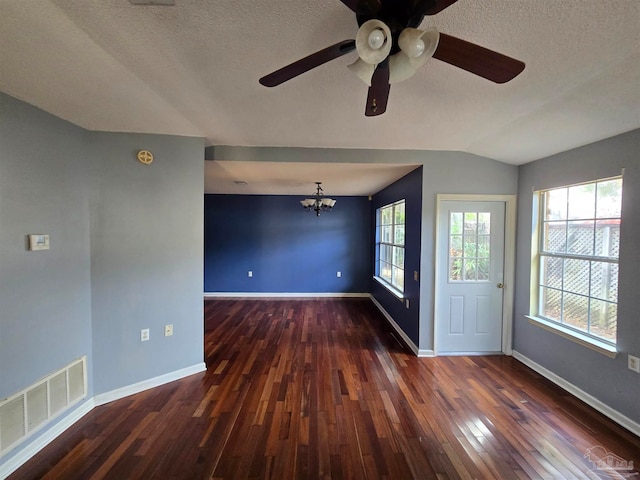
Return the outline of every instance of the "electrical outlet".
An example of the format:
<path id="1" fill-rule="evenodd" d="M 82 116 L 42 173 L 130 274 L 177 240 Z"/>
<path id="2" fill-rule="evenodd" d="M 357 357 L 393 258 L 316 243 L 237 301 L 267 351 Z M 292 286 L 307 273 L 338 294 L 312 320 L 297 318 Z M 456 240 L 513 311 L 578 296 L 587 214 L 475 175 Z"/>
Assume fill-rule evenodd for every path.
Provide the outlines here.
<path id="1" fill-rule="evenodd" d="M 341 271 L 337 271 L 337 277 L 340 278 L 341 278 Z"/>
<path id="2" fill-rule="evenodd" d="M 142 342 L 147 341 L 150 339 L 150 331 L 147 327 L 146 329 L 142 329 L 141 332 L 140 339 Z"/>
<path id="3" fill-rule="evenodd" d="M 173 334 L 173 324 L 168 324 L 166 325 L 165 326 L 164 333 L 165 337 L 172 336 Z"/>
<path id="4" fill-rule="evenodd" d="M 640 358 L 630 355 L 628 355 L 628 368 L 633 371 L 640 373 Z"/>
<path id="5" fill-rule="evenodd" d="M 252 271 L 248 271 L 248 277 L 252 278 L 251 277 L 253 276 L 253 272 Z"/>

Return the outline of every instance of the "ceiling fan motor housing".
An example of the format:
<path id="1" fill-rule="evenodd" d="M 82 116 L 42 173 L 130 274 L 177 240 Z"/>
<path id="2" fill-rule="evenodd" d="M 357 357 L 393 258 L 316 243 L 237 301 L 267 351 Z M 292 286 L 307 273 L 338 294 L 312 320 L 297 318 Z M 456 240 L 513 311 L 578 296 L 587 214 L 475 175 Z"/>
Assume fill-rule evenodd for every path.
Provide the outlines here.
<path id="1" fill-rule="evenodd" d="M 406 27 L 417 28 L 421 23 L 424 18 L 425 12 L 434 7 L 436 3 L 435 0 L 426 0 L 415 2 L 408 0 L 401 1 L 395 0 L 389 0 L 385 1 L 377 0 L 360 0 L 357 5 L 356 17 L 359 27 L 370 20 L 378 20 L 386 24 L 391 32 L 392 41 L 390 54 L 392 55 L 400 51 L 399 42 L 400 35 Z"/>

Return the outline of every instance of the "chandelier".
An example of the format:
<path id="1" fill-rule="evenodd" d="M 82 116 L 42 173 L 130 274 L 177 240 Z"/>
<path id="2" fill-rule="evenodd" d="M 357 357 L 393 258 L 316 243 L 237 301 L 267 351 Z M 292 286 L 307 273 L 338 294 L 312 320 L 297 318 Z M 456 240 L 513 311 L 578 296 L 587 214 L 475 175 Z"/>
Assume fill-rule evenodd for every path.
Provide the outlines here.
<path id="1" fill-rule="evenodd" d="M 317 186 L 315 194 L 313 198 L 309 198 L 300 201 L 304 209 L 308 211 L 316 211 L 316 216 L 320 216 L 320 212 L 325 211 L 331 211 L 337 200 L 325 197 L 324 198 L 323 190 L 321 187 L 321 182 L 315 182 Z"/>

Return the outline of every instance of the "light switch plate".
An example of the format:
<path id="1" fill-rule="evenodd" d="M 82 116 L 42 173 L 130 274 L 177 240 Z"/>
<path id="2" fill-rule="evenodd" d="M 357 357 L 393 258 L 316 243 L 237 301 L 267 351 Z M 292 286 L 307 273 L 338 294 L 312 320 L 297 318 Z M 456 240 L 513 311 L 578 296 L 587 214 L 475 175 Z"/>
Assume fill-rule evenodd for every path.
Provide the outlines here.
<path id="1" fill-rule="evenodd" d="M 29 250 L 33 251 L 44 250 L 49 250 L 50 248 L 49 235 L 41 234 L 31 234 L 28 236 L 29 240 Z"/>
<path id="2" fill-rule="evenodd" d="M 640 373 L 640 358 L 630 355 L 628 355 L 628 368 L 633 371 Z"/>

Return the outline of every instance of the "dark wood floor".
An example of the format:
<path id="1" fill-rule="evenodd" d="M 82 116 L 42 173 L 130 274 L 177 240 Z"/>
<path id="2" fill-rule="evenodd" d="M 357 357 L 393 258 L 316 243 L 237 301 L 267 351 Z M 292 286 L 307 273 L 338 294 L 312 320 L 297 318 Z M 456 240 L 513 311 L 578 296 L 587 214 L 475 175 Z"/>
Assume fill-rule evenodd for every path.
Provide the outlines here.
<path id="1" fill-rule="evenodd" d="M 9 478 L 16 479 L 237 479 L 248 478 L 291 479 L 405 479 L 628 478 L 640 479 L 640 440 L 513 359 L 504 356 L 417 358 L 403 350 L 369 299 L 340 300 L 218 300 L 205 302 L 206 325 L 205 348 L 208 371 L 94 409 Z M 597 469 L 592 461 L 607 456 L 624 461 L 616 470 Z"/>

